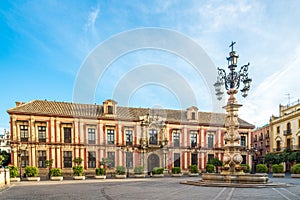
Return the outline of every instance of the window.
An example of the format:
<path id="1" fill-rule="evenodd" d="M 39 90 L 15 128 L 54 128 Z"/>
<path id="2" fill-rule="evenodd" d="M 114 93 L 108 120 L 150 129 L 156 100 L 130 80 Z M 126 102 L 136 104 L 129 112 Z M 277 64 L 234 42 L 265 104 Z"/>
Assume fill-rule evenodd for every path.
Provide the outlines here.
<path id="1" fill-rule="evenodd" d="M 20 153 L 21 161 L 21 165 L 23 168 L 29 165 L 29 158 L 28 151 L 26 150 L 21 150 Z"/>
<path id="2" fill-rule="evenodd" d="M 290 150 L 291 146 L 291 141 L 292 140 L 288 139 L 286 141 L 286 148 L 289 148 Z"/>
<path id="3" fill-rule="evenodd" d="M 192 153 L 191 156 L 191 164 L 194 165 L 198 165 L 198 154 L 196 153 Z"/>
<path id="4" fill-rule="evenodd" d="M 280 128 L 281 127 L 277 126 L 277 134 L 280 134 Z"/>
<path id="5" fill-rule="evenodd" d="M 126 167 L 128 168 L 132 168 L 133 166 L 133 152 L 126 152 Z"/>
<path id="6" fill-rule="evenodd" d="M 246 137 L 245 136 L 241 136 L 241 146 L 246 146 Z"/>
<path id="7" fill-rule="evenodd" d="M 133 139 L 132 141 L 132 137 L 133 131 L 131 130 L 127 130 L 125 131 L 126 137 L 126 146 L 128 146 L 132 145 Z"/>
<path id="8" fill-rule="evenodd" d="M 174 167 L 180 167 L 180 153 L 174 153 Z"/>
<path id="9" fill-rule="evenodd" d="M 246 155 L 242 155 L 243 160 L 241 164 L 247 164 L 246 160 L 247 161 L 246 159 Z"/>
<path id="10" fill-rule="evenodd" d="M 191 147 L 196 147 L 197 145 L 197 131 L 190 131 L 190 135 Z"/>
<path id="11" fill-rule="evenodd" d="M 45 165 L 46 157 L 46 151 L 38 151 L 38 167 L 41 168 L 46 168 L 46 163 Z"/>
<path id="12" fill-rule="evenodd" d="M 107 107 L 108 109 L 108 114 L 113 114 L 113 106 L 109 106 Z"/>
<path id="13" fill-rule="evenodd" d="M 71 128 L 67 127 L 64 127 L 64 143 L 71 143 Z"/>
<path id="14" fill-rule="evenodd" d="M 263 133 L 260 133 L 259 140 L 263 140 Z"/>
<path id="15" fill-rule="evenodd" d="M 208 148 L 214 148 L 214 135 L 212 134 L 208 134 Z"/>
<path id="16" fill-rule="evenodd" d="M 276 141 L 276 151 L 280 151 L 281 149 L 281 145 L 280 141 Z"/>
<path id="17" fill-rule="evenodd" d="M 96 168 L 96 152 L 94 151 L 89 151 L 88 154 L 88 168 Z"/>
<path id="18" fill-rule="evenodd" d="M 39 142 L 46 142 L 46 126 L 38 126 L 38 138 Z"/>
<path id="19" fill-rule="evenodd" d="M 95 144 L 95 128 L 88 128 L 88 144 Z"/>
<path id="20" fill-rule="evenodd" d="M 107 129 L 107 143 L 110 144 L 114 144 L 114 129 Z"/>
<path id="21" fill-rule="evenodd" d="M 286 133 L 289 134 L 291 133 L 291 126 L 290 122 L 288 122 L 286 127 L 287 129 Z"/>
<path id="22" fill-rule="evenodd" d="M 175 147 L 179 147 L 180 145 L 180 131 L 178 130 L 173 130 L 173 146 Z"/>
<path id="23" fill-rule="evenodd" d="M 191 116 L 192 120 L 195 120 L 196 118 L 195 112 L 193 112 L 191 113 L 192 117 Z"/>
<path id="24" fill-rule="evenodd" d="M 26 125 L 20 125 L 20 134 L 21 142 L 28 142 L 28 126 Z"/>
<path id="25" fill-rule="evenodd" d="M 214 154 L 208 154 L 208 161 L 209 161 L 214 158 Z"/>
<path id="26" fill-rule="evenodd" d="M 72 151 L 64 151 L 64 155 L 63 153 L 64 159 L 63 157 L 64 161 L 63 160 L 64 163 L 64 168 L 71 168 L 72 166 Z"/>
<path id="27" fill-rule="evenodd" d="M 158 136 L 157 131 L 156 129 L 149 129 L 149 144 L 152 145 L 157 145 L 158 140 L 157 142 L 157 134 Z"/>
<path id="28" fill-rule="evenodd" d="M 115 152 L 109 152 L 108 151 L 107 156 L 111 163 L 108 165 L 111 167 L 115 167 Z"/>

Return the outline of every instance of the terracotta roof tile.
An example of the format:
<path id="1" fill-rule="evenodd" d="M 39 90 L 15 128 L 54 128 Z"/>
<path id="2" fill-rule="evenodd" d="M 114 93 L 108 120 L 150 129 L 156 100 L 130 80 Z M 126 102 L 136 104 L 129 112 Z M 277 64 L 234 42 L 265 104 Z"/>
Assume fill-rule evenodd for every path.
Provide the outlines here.
<path id="1" fill-rule="evenodd" d="M 60 116 L 75 117 L 98 118 L 107 118 L 103 113 L 102 105 L 90 104 L 82 104 L 66 102 L 60 102 L 41 100 L 33 100 L 33 101 L 19 105 L 19 106 L 12 108 L 7 111 L 10 114 L 30 114 L 37 115 Z M 125 107 L 117 106 L 117 112 L 116 119 L 127 120 L 139 120 L 139 116 L 144 116 L 148 114 L 154 116 L 158 115 L 165 119 L 171 123 L 189 123 L 186 117 L 187 110 L 154 109 L 142 108 Z M 226 114 L 220 113 L 198 112 L 198 124 L 203 125 L 209 125 L 224 126 Z M 254 128 L 254 126 L 246 121 L 239 118 L 239 122 L 241 127 L 248 128 Z"/>

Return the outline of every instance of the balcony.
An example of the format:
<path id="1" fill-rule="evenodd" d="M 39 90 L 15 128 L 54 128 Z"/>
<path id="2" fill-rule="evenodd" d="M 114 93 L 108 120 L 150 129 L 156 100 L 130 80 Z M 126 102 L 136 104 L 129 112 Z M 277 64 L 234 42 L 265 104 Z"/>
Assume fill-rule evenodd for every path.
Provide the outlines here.
<path id="1" fill-rule="evenodd" d="M 269 134 L 266 134 L 265 137 L 267 139 L 269 139 Z"/>
<path id="2" fill-rule="evenodd" d="M 259 136 L 259 140 L 263 140 L 263 136 Z"/>
<path id="3" fill-rule="evenodd" d="M 254 137 L 253 142 L 257 142 L 257 138 L 255 138 Z"/>
<path id="4" fill-rule="evenodd" d="M 292 135 L 292 133 L 291 129 L 287 129 L 286 131 L 285 129 L 283 135 L 285 136 Z"/>

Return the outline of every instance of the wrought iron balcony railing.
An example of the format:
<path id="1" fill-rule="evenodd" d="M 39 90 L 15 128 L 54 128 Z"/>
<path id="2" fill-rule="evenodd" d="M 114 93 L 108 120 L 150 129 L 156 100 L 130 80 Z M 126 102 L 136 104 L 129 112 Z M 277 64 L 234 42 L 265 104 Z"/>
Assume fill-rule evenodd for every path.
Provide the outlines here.
<path id="1" fill-rule="evenodd" d="M 267 139 L 269 139 L 269 134 L 266 134 L 265 137 Z"/>
<path id="2" fill-rule="evenodd" d="M 290 129 L 286 129 L 288 130 L 284 130 L 284 136 L 287 136 L 292 134 L 292 130 Z"/>

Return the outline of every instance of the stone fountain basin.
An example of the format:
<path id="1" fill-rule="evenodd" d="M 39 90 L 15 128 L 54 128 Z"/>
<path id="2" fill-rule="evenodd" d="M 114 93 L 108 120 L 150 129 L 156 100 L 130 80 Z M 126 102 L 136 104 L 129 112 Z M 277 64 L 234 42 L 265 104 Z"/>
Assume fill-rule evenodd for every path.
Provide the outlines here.
<path id="1" fill-rule="evenodd" d="M 207 174 L 202 174 L 202 181 L 205 182 L 227 183 L 231 183 L 250 184 L 264 184 L 268 182 L 268 178 L 269 179 L 267 174 L 223 174 L 209 173 L 205 173 Z"/>

